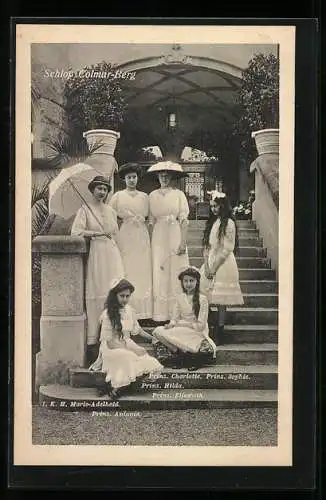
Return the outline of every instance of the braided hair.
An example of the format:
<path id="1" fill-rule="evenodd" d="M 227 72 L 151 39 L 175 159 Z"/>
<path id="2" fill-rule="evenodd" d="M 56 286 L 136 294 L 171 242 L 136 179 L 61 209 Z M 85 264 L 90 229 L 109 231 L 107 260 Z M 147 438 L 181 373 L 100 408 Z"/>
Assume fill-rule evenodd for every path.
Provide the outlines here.
<path id="1" fill-rule="evenodd" d="M 193 294 L 193 300 L 192 309 L 196 319 L 198 319 L 200 308 L 200 280 L 196 278 L 196 283 L 195 288 Z M 181 283 L 183 292 L 186 293 L 186 291 L 183 284 L 183 280 Z M 186 275 L 187 274 L 183 275 L 186 276 Z"/>

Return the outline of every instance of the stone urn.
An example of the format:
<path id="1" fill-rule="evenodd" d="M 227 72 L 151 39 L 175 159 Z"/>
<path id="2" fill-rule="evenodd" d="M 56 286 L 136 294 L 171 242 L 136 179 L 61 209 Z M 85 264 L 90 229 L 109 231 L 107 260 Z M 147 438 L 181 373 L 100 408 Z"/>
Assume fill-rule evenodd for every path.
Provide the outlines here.
<path id="1" fill-rule="evenodd" d="M 255 141 L 256 146 L 258 155 L 269 153 L 279 154 L 279 129 L 264 129 L 258 131 L 252 132 L 252 137 Z"/>
<path id="2" fill-rule="evenodd" d="M 109 178 L 113 176 L 115 170 L 117 170 L 117 163 L 114 157 L 114 154 L 117 142 L 120 137 L 120 133 L 112 130 L 100 129 L 92 129 L 83 133 L 83 136 L 86 140 L 90 151 L 90 155 L 85 162 L 90 164 L 100 172 Z"/>
<path id="3" fill-rule="evenodd" d="M 83 137 L 87 139 L 86 140 L 90 150 L 95 146 L 97 154 L 103 154 L 114 155 L 115 150 L 117 142 L 120 137 L 120 133 L 112 130 L 100 129 L 92 129 L 94 130 L 89 130 L 83 133 Z"/>

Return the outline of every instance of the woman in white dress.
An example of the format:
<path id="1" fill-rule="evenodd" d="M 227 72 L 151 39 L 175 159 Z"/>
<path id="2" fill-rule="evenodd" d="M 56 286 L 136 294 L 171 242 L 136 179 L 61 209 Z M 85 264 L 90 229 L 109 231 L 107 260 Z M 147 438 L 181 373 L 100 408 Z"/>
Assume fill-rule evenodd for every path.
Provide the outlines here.
<path id="1" fill-rule="evenodd" d="M 152 317 L 152 264 L 150 240 L 146 220 L 149 215 L 149 198 L 147 194 L 137 190 L 137 184 L 140 172 L 138 165 L 130 163 L 121 167 L 119 171 L 120 178 L 124 180 L 126 184 L 126 189 L 116 192 L 112 197 L 110 201 L 110 206 L 116 211 L 118 218 L 122 221 L 118 235 L 117 242 L 121 255 L 125 274 L 125 278 L 132 282 L 135 287 L 135 292 L 132 294 L 130 303 L 135 310 L 138 319 L 147 319 Z"/>
<path id="2" fill-rule="evenodd" d="M 140 335 L 152 341 L 152 337 L 143 330 L 138 323 L 135 311 L 128 303 L 135 287 L 126 279 L 121 280 L 114 280 L 111 284 L 109 293 L 105 304 L 105 308 L 100 317 L 100 346 L 98 358 L 89 368 L 92 371 L 102 371 L 106 373 L 105 381 L 107 385 L 106 390 L 111 398 L 117 398 L 120 394 L 122 389 L 128 387 L 139 378 L 151 373 L 162 372 L 163 366 L 154 357 L 150 356 L 144 348 L 136 344 L 130 337 L 134 335 Z"/>
<path id="3" fill-rule="evenodd" d="M 89 184 L 89 189 L 93 196 L 93 202 L 90 204 L 84 204 L 78 211 L 74 220 L 71 231 L 72 235 L 82 236 L 90 240 L 90 246 L 87 264 L 86 281 L 86 289 L 87 335 L 87 343 L 88 347 L 87 358 L 88 363 L 92 362 L 97 355 L 98 333 L 98 319 L 103 309 L 109 285 L 113 278 L 122 278 L 124 274 L 123 264 L 116 241 L 118 230 L 117 217 L 115 211 L 109 206 L 105 202 L 111 187 L 107 178 L 100 176 L 96 176 Z"/>
<path id="4" fill-rule="evenodd" d="M 209 304 L 218 306 L 218 314 L 216 318 L 214 313 L 212 313 L 209 322 L 214 324 L 214 335 L 216 343 L 221 344 L 225 342 L 224 328 L 226 307 L 232 305 L 244 305 L 243 296 L 240 288 L 238 267 L 234 253 L 237 238 L 236 225 L 232 213 L 232 209 L 225 193 L 215 191 L 212 195 L 211 208 L 211 214 L 206 224 L 203 240 L 204 252 L 204 263 L 201 269 L 201 291 L 207 295 Z"/>
<path id="5" fill-rule="evenodd" d="M 208 362 L 212 362 L 216 356 L 216 344 L 209 338 L 208 317 L 208 313 L 209 307 L 207 297 L 200 293 L 200 274 L 197 268 L 190 266 L 181 272 L 178 277 L 182 285 L 183 292 L 177 295 L 172 316 L 170 322 L 164 326 L 159 326 L 153 330 L 154 344 L 158 358 L 162 357 L 162 364 L 166 354 L 159 344 L 163 344 L 168 350 L 176 355 L 172 358 L 167 355 L 167 362 L 171 361 L 177 365 L 188 366 L 188 370 L 193 370 Z"/>
<path id="6" fill-rule="evenodd" d="M 182 291 L 178 277 L 181 269 L 189 266 L 189 260 L 187 248 L 187 234 L 189 207 L 185 194 L 181 190 L 171 187 L 171 181 L 179 176 L 184 175 L 180 166 L 170 162 L 161 162 L 149 168 L 148 173 L 157 174 L 161 187 L 151 192 L 149 196 L 150 210 L 150 222 L 153 226 L 151 243 L 152 251 L 153 283 L 153 319 L 158 322 L 164 322 L 171 318 L 176 295 Z"/>

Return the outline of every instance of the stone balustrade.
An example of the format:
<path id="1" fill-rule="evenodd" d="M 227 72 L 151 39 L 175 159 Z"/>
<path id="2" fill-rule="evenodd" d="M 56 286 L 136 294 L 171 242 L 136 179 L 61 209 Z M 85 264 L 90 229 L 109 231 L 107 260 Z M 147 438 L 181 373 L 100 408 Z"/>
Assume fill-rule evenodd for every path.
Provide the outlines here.
<path id="1" fill-rule="evenodd" d="M 275 270 L 278 277 L 279 257 L 279 215 L 278 211 L 279 195 L 279 154 L 262 154 L 253 162 L 250 168 L 250 172 L 254 173 L 255 177 L 255 200 L 253 204 L 253 217 L 259 230 L 265 246 L 267 250 L 267 256 L 270 258 L 272 267 Z"/>
<path id="2" fill-rule="evenodd" d="M 87 252 L 87 244 L 83 237 L 56 235 L 38 236 L 33 240 L 32 251 L 41 254 L 41 298 L 42 306 L 40 322 L 40 351 L 37 355 L 36 364 L 36 386 L 46 383 L 58 382 L 58 377 L 64 376 L 63 371 L 67 374 L 69 367 L 84 366 L 85 362 L 86 342 L 86 318 L 84 302 L 85 264 L 85 259 Z"/>

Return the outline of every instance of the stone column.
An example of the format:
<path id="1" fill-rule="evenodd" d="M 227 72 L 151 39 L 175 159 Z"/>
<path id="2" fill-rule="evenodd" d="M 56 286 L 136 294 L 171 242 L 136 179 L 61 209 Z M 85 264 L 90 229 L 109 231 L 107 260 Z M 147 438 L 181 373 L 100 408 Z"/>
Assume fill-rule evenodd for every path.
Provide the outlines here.
<path id="1" fill-rule="evenodd" d="M 32 251 L 40 253 L 41 257 L 41 282 L 42 306 L 40 324 L 40 351 L 37 356 L 36 365 L 36 386 L 51 383 L 65 383 L 68 375 L 68 369 L 72 367 L 84 366 L 86 350 L 86 318 L 84 304 L 84 257 L 87 251 L 86 243 L 83 237 L 59 236 L 38 236 L 33 240 Z"/>

